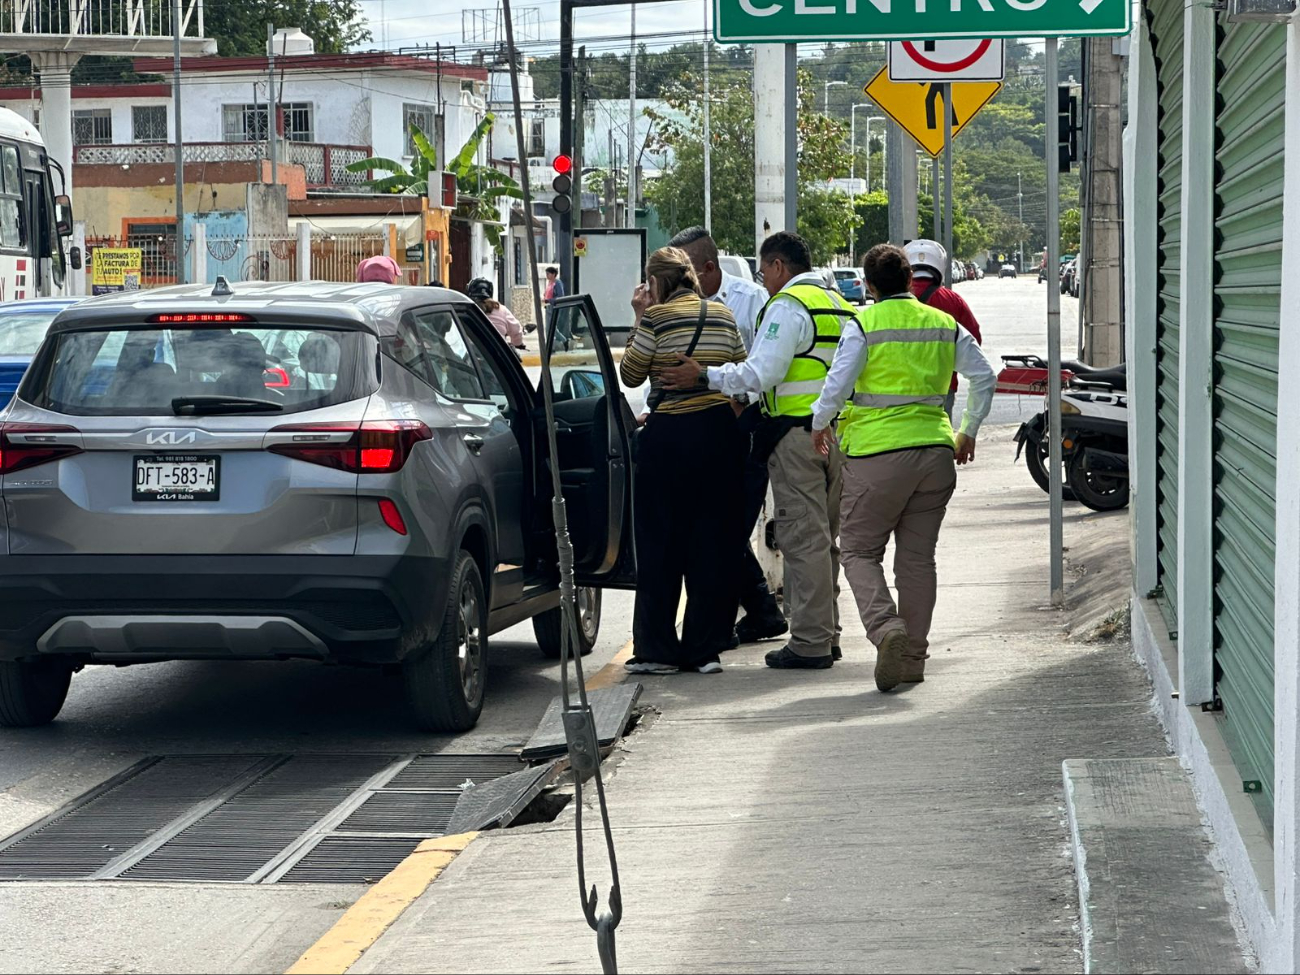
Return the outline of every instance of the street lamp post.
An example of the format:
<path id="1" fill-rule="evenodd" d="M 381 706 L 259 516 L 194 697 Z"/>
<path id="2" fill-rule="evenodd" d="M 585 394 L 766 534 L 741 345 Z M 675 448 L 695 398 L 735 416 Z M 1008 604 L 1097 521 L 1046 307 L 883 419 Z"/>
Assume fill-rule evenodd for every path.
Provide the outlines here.
<path id="1" fill-rule="evenodd" d="M 876 107 L 871 103 L 860 103 L 851 106 L 851 169 L 850 174 L 851 186 L 855 180 L 856 148 L 856 110 L 861 109 L 868 109 Z M 865 178 L 867 193 L 871 191 L 870 180 L 870 141 L 871 123 L 878 121 L 887 121 L 886 117 L 880 116 L 868 117 L 866 124 L 868 149 L 866 162 L 867 166 Z"/>
<path id="2" fill-rule="evenodd" d="M 1018 185 L 1019 220 L 1021 225 L 1018 235 L 1019 239 L 1018 244 L 1019 255 L 1018 260 L 1020 273 L 1024 273 L 1026 269 L 1024 264 L 1023 255 L 1023 195 L 1021 174 L 1017 173 Z"/>
<path id="3" fill-rule="evenodd" d="M 824 114 L 829 114 L 829 87 L 836 86 L 846 86 L 848 82 L 840 80 L 827 81 L 824 85 Z"/>

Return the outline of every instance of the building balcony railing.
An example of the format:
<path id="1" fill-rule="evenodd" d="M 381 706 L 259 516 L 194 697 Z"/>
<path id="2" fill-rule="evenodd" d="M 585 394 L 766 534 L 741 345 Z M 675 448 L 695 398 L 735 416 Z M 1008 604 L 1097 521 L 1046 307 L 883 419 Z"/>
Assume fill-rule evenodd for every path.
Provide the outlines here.
<path id="1" fill-rule="evenodd" d="M 361 187 L 370 181 L 370 172 L 352 173 L 345 168 L 350 164 L 373 155 L 369 146 L 289 142 L 281 142 L 286 162 L 303 166 L 308 187 Z M 137 144 L 81 145 L 74 147 L 73 162 L 79 165 L 106 165 L 175 164 L 174 146 L 169 143 L 142 143 Z M 182 157 L 186 163 L 255 162 L 267 158 L 265 143 L 249 142 L 196 142 L 182 145 Z"/>
<path id="2" fill-rule="evenodd" d="M 0 33 L 21 35 L 98 36 L 148 38 L 168 38 L 172 36 L 175 5 L 152 0 L 5 0 L 0 1 Z M 203 0 L 180 0 L 180 35 L 186 38 L 204 38 L 204 21 Z"/>

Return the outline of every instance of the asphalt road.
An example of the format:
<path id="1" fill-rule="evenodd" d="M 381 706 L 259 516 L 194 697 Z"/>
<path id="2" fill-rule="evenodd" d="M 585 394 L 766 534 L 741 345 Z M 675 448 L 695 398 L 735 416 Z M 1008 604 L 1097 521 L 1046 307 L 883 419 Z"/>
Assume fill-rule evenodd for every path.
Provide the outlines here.
<path id="1" fill-rule="evenodd" d="M 94 667 L 76 676 L 62 717 L 48 728 L 0 731 L 0 836 L 7 836 L 147 755 L 188 753 L 494 751 L 523 744 L 558 689 L 558 666 L 541 658 L 527 623 L 492 640 L 487 706 L 477 730 L 457 737 L 414 732 L 406 717 L 397 680 L 377 672 L 300 663 L 179 662 L 124 668 Z M 362 888 L 343 886 L 260 887 L 100 883 L 0 884 L 0 972 L 105 971 L 282 971 L 361 894 Z M 968 282 L 958 286 L 979 317 L 990 357 L 1017 352 L 1045 353 L 1045 291 L 1031 276 L 1015 280 Z M 606 593 L 600 643 L 585 663 L 589 674 L 607 662 L 630 638 L 632 598 L 630 593 Z M 1040 399 L 1000 397 L 989 423 L 1012 423 L 1040 408 Z M 1062 299 L 1066 355 L 1075 347 L 1077 303 Z M 1011 457 L 980 455 L 980 463 L 1011 463 Z"/>

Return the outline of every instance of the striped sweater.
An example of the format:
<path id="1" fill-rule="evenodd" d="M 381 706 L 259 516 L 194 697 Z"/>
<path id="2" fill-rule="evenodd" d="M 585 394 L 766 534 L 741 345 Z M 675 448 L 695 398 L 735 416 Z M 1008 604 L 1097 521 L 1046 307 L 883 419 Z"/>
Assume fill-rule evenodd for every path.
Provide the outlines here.
<path id="1" fill-rule="evenodd" d="M 661 387 L 660 370 L 678 364 L 677 353 L 686 353 L 698 325 L 700 298 L 692 292 L 682 289 L 671 296 L 668 301 L 648 308 L 631 337 L 621 363 L 621 380 L 626 387 L 637 388 L 649 377 L 652 388 L 647 403 L 657 403 L 653 411 L 664 414 L 685 414 L 728 403 L 728 398 L 721 393 L 707 388 L 703 381 L 698 388 L 686 390 L 666 390 Z M 691 357 L 702 365 L 711 367 L 745 360 L 745 350 L 731 311 L 720 302 L 707 302 L 706 322 Z"/>

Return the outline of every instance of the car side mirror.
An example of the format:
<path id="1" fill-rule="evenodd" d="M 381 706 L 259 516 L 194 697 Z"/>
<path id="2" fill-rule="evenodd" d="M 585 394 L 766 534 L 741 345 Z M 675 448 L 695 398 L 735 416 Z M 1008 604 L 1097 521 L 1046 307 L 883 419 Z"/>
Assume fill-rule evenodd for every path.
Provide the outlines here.
<path id="1" fill-rule="evenodd" d="M 64 237 L 72 235 L 74 219 L 72 203 L 69 195 L 57 195 L 54 200 L 56 225 L 59 235 Z"/>
<path id="2" fill-rule="evenodd" d="M 81 270 L 83 266 L 81 249 L 75 245 L 69 248 L 69 261 L 70 267 L 74 270 Z"/>
<path id="3" fill-rule="evenodd" d="M 596 397 L 603 395 L 605 391 L 605 383 L 603 373 L 598 370 L 573 369 L 566 372 L 562 377 L 560 389 L 560 399 L 565 400 L 582 399 Z"/>

